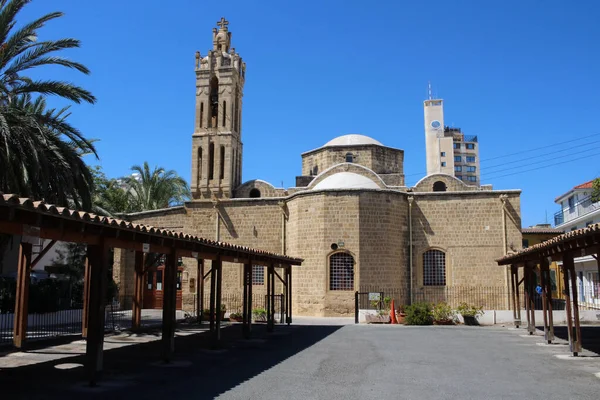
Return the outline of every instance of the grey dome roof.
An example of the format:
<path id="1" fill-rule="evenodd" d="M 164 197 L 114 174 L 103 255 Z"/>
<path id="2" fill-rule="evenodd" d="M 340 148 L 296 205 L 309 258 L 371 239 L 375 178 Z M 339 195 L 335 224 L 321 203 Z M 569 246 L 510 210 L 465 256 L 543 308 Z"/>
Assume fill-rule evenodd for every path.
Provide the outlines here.
<path id="1" fill-rule="evenodd" d="M 340 136 L 333 139 L 326 143 L 323 147 L 330 146 L 337 146 L 358 145 L 362 145 L 371 144 L 383 146 L 382 143 L 370 137 L 364 135 L 356 134 L 348 134 L 346 135 Z"/>

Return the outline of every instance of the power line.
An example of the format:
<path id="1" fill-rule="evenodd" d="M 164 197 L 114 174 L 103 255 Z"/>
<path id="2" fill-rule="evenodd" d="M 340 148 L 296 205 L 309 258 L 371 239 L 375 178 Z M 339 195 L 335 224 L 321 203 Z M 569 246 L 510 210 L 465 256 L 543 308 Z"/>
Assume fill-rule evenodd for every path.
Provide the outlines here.
<path id="1" fill-rule="evenodd" d="M 522 154 L 546 148 L 554 147 L 554 146 L 562 144 L 569 143 L 581 140 L 592 137 L 599 136 L 600 136 L 600 133 L 590 135 L 570 140 L 548 145 L 535 148 L 518 152 L 514 152 L 509 155 L 503 155 L 490 158 L 486 159 L 480 160 L 480 162 L 483 162 L 506 157 L 513 156 L 517 154 Z"/>
<path id="2" fill-rule="evenodd" d="M 548 165 L 530 169 L 526 170 L 518 171 L 513 173 L 496 176 L 492 178 L 487 178 L 490 179 L 497 179 L 503 177 L 510 176 L 518 174 L 537 170 L 554 166 L 559 165 L 570 163 L 578 161 L 581 161 L 581 159 L 573 159 L 575 160 L 566 161 L 559 163 L 550 164 Z"/>
<path id="3" fill-rule="evenodd" d="M 500 172 L 516 169 L 529 166 L 538 164 L 548 162 L 548 160 L 543 160 L 523 165 L 519 165 L 494 171 L 488 172 L 488 174 L 493 175 Z M 595 148 L 590 148 L 581 151 L 568 154 L 562 156 L 554 157 L 553 160 L 561 159 L 579 154 L 586 153 L 592 151 L 597 151 L 600 147 L 593 147 Z M 485 169 L 481 169 L 482 175 L 484 170 Z M 487 172 L 488 170 L 486 167 L 485 171 Z M 512 164 L 513 163 L 508 164 L 508 165 Z"/>

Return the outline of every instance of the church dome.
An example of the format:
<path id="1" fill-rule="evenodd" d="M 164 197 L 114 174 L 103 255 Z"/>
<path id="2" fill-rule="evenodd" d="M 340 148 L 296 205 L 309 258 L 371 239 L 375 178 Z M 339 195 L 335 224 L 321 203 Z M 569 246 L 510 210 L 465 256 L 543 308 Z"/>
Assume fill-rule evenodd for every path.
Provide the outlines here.
<path id="1" fill-rule="evenodd" d="M 340 136 L 333 139 L 326 143 L 323 147 L 330 146 L 337 146 L 360 145 L 378 145 L 383 146 L 382 143 L 370 137 L 364 135 L 356 134 L 349 134 Z"/>
<path id="2" fill-rule="evenodd" d="M 327 177 L 320 182 L 316 184 L 312 190 L 335 189 L 380 189 L 379 185 L 369 178 L 359 174 L 351 172 L 339 172 Z"/>

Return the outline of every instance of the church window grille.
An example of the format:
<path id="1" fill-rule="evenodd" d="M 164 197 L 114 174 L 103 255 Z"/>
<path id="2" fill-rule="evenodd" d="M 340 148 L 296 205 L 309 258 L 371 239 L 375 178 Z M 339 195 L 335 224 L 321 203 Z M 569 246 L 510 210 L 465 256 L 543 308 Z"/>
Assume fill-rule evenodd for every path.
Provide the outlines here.
<path id="1" fill-rule="evenodd" d="M 255 188 L 254 188 L 250 190 L 249 197 L 252 198 L 259 198 L 261 197 L 261 193 L 259 189 Z"/>
<path id="2" fill-rule="evenodd" d="M 225 127 L 226 125 L 227 104 L 226 101 L 223 101 L 223 111 L 222 122 L 222 126 Z"/>
<path id="3" fill-rule="evenodd" d="M 423 255 L 423 286 L 446 286 L 446 267 L 445 252 L 438 250 L 428 250 Z"/>
<path id="4" fill-rule="evenodd" d="M 224 179 L 224 174 L 225 170 L 224 165 L 225 167 L 225 146 L 221 145 L 220 148 L 220 174 L 219 172 L 220 179 Z"/>
<path id="5" fill-rule="evenodd" d="M 446 184 L 442 181 L 436 181 L 433 185 L 433 191 L 436 192 L 445 192 L 447 189 Z"/>
<path id="6" fill-rule="evenodd" d="M 342 253 L 336 253 L 330 256 L 329 265 L 330 263 L 329 290 L 354 290 L 354 259 L 350 254 L 341 252 Z"/>
<path id="7" fill-rule="evenodd" d="M 252 268 L 252 285 L 264 285 L 264 279 L 265 275 L 264 266 L 260 265 L 253 265 Z"/>
<path id="8" fill-rule="evenodd" d="M 348 163 L 352 163 L 354 158 L 352 153 L 347 153 L 345 157 L 346 158 L 346 162 Z"/>
<path id="9" fill-rule="evenodd" d="M 214 175 L 214 164 L 215 160 L 214 153 L 214 143 L 210 143 L 209 148 L 209 166 L 208 177 L 209 179 L 213 179 Z"/>

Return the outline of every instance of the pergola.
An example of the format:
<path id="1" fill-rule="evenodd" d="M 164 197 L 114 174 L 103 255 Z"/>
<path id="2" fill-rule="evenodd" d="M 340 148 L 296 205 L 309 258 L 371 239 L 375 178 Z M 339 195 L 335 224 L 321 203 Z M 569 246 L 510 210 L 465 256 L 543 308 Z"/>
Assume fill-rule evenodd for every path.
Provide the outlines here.
<path id="1" fill-rule="evenodd" d="M 176 283 L 177 263 L 178 257 L 188 257 L 197 259 L 198 277 L 197 291 L 199 323 L 202 315 L 204 291 L 203 279 L 210 275 L 210 329 L 214 345 L 220 342 L 221 313 L 214 310 L 221 310 L 221 291 L 223 262 L 243 264 L 243 331 L 246 338 L 251 333 L 252 293 L 252 265 L 262 265 L 267 267 L 267 330 L 273 330 L 275 318 L 275 275 L 282 281 L 285 292 L 284 310 L 287 325 L 292 322 L 292 265 L 302 265 L 300 259 L 226 243 L 218 242 L 179 232 L 147 226 L 56 206 L 10 194 L 0 194 L 0 233 L 22 236 L 19 248 L 13 342 L 19 349 L 25 341 L 27 329 L 29 277 L 31 269 L 56 241 L 87 244 L 87 255 L 84 282 L 84 300 L 82 324 L 82 335 L 87 338 L 86 349 L 86 365 L 91 385 L 95 384 L 102 369 L 106 294 L 111 248 L 135 250 L 135 286 L 132 323 L 133 328 L 140 327 L 145 259 L 149 253 L 165 254 L 165 269 L 161 356 L 165 362 L 169 362 L 173 356 L 176 313 Z M 32 260 L 32 244 L 27 241 L 31 237 L 52 240 L 36 259 Z M 211 260 L 211 269 L 205 275 L 204 268 L 205 260 Z M 274 269 L 281 268 L 283 279 Z"/>
<path id="2" fill-rule="evenodd" d="M 535 283 L 534 270 L 539 263 L 540 269 L 540 282 L 542 289 L 542 301 L 545 339 L 550 343 L 554 340 L 554 328 L 552 310 L 552 290 L 550 278 L 549 266 L 551 261 L 562 261 L 566 317 L 568 325 L 568 337 L 571 351 L 575 357 L 582 350 L 578 300 L 574 258 L 590 255 L 596 259 L 600 274 L 600 224 L 593 224 L 585 228 L 569 232 L 533 246 L 505 256 L 497 260 L 499 265 L 510 265 L 511 271 L 511 279 L 513 314 L 516 326 L 520 325 L 521 315 L 519 293 L 519 286 L 523 281 L 528 330 L 531 335 L 535 332 L 535 313 L 533 299 L 533 295 Z M 523 267 L 523 278 L 519 281 L 519 267 Z"/>

